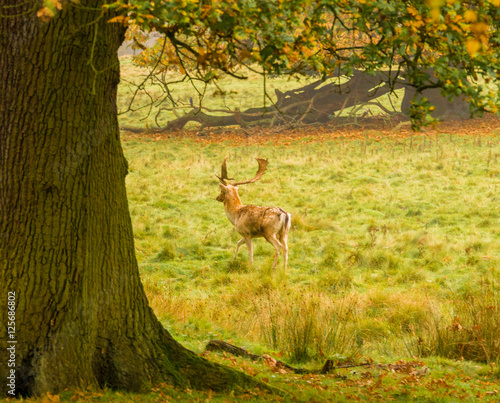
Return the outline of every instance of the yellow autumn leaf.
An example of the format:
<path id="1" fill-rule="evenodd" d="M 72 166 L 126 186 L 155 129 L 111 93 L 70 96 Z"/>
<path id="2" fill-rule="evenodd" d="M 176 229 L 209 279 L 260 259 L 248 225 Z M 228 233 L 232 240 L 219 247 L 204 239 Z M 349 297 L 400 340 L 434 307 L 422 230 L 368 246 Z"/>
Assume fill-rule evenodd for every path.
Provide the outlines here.
<path id="1" fill-rule="evenodd" d="M 469 9 L 467 10 L 466 10 L 464 14 L 464 18 L 466 22 L 476 22 L 477 20 L 477 15 L 475 11 Z"/>
<path id="2" fill-rule="evenodd" d="M 471 25 L 471 30 L 474 34 L 479 35 L 483 35 L 487 33 L 488 29 L 488 25 L 484 22 L 478 22 Z"/>
<path id="3" fill-rule="evenodd" d="M 441 16 L 441 8 L 444 4 L 444 0 L 427 0 L 426 2 L 427 4 L 430 8 L 430 15 L 432 20 L 435 21 L 439 21 L 439 20 Z"/>
<path id="4" fill-rule="evenodd" d="M 407 7 L 407 10 L 410 15 L 415 16 L 419 15 L 418 10 L 414 7 L 411 5 Z"/>
<path id="5" fill-rule="evenodd" d="M 108 23 L 121 23 L 125 25 L 128 22 L 129 18 L 128 16 L 118 16 L 114 17 L 109 20 L 108 19 Z"/>
<path id="6" fill-rule="evenodd" d="M 432 8 L 439 8 L 444 5 L 445 1 L 443 0 L 427 0 L 426 3 Z"/>
<path id="7" fill-rule="evenodd" d="M 434 21 L 439 21 L 441 14 L 441 13 L 440 9 L 436 7 L 431 9 L 431 19 Z"/>
<path id="8" fill-rule="evenodd" d="M 465 44 L 466 49 L 469 54 L 471 57 L 475 57 L 477 53 L 480 50 L 481 46 L 481 42 L 475 39 L 468 39 Z"/>
<path id="9" fill-rule="evenodd" d="M 54 15 L 53 11 L 49 8 L 45 6 L 46 7 L 43 7 L 37 11 L 37 17 L 42 21 L 47 22 L 51 20 L 51 19 Z"/>

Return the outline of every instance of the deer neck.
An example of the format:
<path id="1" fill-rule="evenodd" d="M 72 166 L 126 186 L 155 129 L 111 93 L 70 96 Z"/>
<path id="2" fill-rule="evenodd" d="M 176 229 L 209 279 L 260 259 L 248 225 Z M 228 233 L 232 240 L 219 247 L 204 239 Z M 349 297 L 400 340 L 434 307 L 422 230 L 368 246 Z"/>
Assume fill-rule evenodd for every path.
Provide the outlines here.
<path id="1" fill-rule="evenodd" d="M 224 200 L 224 207 L 226 215 L 230 221 L 234 226 L 235 222 L 235 219 L 238 212 L 243 206 L 243 205 L 239 196 L 236 192 L 233 194 L 227 194 Z"/>

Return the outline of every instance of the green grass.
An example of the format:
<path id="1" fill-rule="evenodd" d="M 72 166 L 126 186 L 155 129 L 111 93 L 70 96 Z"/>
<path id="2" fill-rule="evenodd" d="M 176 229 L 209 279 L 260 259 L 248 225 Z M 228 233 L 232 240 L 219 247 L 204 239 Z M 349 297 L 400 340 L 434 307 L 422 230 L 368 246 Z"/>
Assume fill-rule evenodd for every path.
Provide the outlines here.
<path id="1" fill-rule="evenodd" d="M 219 332 L 222 338 L 235 338 L 276 350 L 292 362 L 319 362 L 329 356 L 358 354 L 395 360 L 420 355 L 442 354 L 457 359 L 461 358 L 457 349 L 445 353 L 439 337 L 452 326 L 457 315 L 466 320 L 460 343 L 469 343 L 465 329 L 473 329 L 476 319 L 490 318 L 485 326 L 491 334 L 500 329 L 500 317 L 487 315 L 490 306 L 499 306 L 498 283 L 500 260 L 500 213 L 497 188 L 500 184 L 500 172 L 496 156 L 500 153 L 499 136 L 488 136 L 480 147 L 471 138 L 443 135 L 432 139 L 422 136 L 410 139 L 354 140 L 341 139 L 319 142 L 305 138 L 288 144 L 240 145 L 228 142 L 209 144 L 180 138 L 151 141 L 125 140 L 124 145 L 131 170 L 127 182 L 140 268 L 152 305 L 160 319 L 198 329 L 188 342 L 191 348 L 201 351 L 211 332 Z M 280 206 L 292 214 L 292 229 L 289 239 L 289 268 L 285 274 L 281 266 L 273 273 L 271 267 L 274 248 L 261 239 L 254 240 L 255 265 L 249 266 L 246 248 L 241 248 L 237 262 L 231 262 L 238 236 L 224 214 L 223 206 L 214 200 L 218 193 L 217 172 L 225 155 L 231 155 L 228 164 L 229 174 L 241 178 L 250 177 L 257 168 L 253 157 L 260 156 L 270 159 L 268 171 L 260 182 L 240 187 L 243 203 Z M 486 362 L 499 362 L 498 335 L 490 336 L 487 355 L 479 353 L 484 343 L 475 335 L 477 346 L 467 358 Z M 467 295 L 477 301 L 477 312 L 466 315 L 463 300 Z"/>
<path id="2" fill-rule="evenodd" d="M 199 402 L 203 401 L 216 402 L 339 402 L 366 401 L 435 402 L 457 402 L 498 401 L 498 384 L 492 376 L 492 371 L 486 368 L 482 377 L 477 379 L 478 369 L 470 363 L 441 360 L 429 360 L 428 367 L 417 361 L 409 361 L 417 366 L 413 371 L 398 370 L 394 372 L 375 367 L 360 367 L 347 370 L 339 369 L 329 375 L 299 375 L 274 371 L 272 367 L 264 362 L 253 362 L 240 358 L 227 357 L 212 353 L 206 356 L 212 360 L 245 372 L 264 382 L 272 384 L 285 392 L 285 397 L 269 395 L 256 390 L 245 392 L 234 391 L 227 394 L 219 394 L 211 392 L 202 392 L 189 389 L 183 390 L 175 389 L 165 384 L 159 385 L 149 394 L 138 395 L 122 392 L 114 392 L 108 389 L 101 391 L 65 391 L 59 396 L 46 395 L 29 401 L 48 402 L 68 401 L 115 402 Z"/>
<path id="3" fill-rule="evenodd" d="M 417 360 L 429 370 L 424 373 L 388 372 L 378 367 L 338 370 L 327 376 L 284 374 L 262 363 L 211 353 L 207 358 L 246 372 L 284 390 L 299 401 L 397 400 L 402 401 L 496 401 L 500 387 L 500 298 L 498 293 L 500 270 L 500 164 L 500 135 L 487 133 L 480 138 L 447 134 L 398 138 L 360 130 L 355 139 L 340 137 L 317 141 L 313 132 L 309 137 L 280 137 L 240 143 L 231 139 L 216 141 L 176 137 L 151 139 L 125 135 L 123 144 L 130 167 L 127 185 L 141 275 L 151 305 L 162 323 L 182 344 L 201 354 L 209 339 L 223 339 L 257 354 L 267 354 L 304 368 L 320 368 L 326 359 L 360 362 L 369 359 L 381 364 Z M 269 170 L 259 182 L 241 187 L 240 193 L 243 203 L 280 206 L 292 214 L 292 230 L 289 237 L 289 268 L 285 274 L 280 264 L 275 272 L 271 271 L 274 248 L 262 239 L 254 240 L 254 265 L 249 264 L 247 248 L 241 247 L 237 261 L 231 261 L 238 237 L 217 200 L 218 182 L 214 175 L 227 154 L 229 175 L 247 179 L 256 172 L 255 156 L 269 158 Z M 201 401 L 282 401 L 278 398 L 259 394 L 225 395 L 174 389 L 163 384 L 150 394 L 139 396 L 102 392 L 85 392 L 82 399 L 100 401 Z M 226 97 L 220 96 L 216 87 L 207 88 L 204 106 L 211 108 L 236 107 L 243 109 L 262 105 L 262 82 L 252 75 L 246 82 L 224 78 L 220 83 Z M 155 115 L 164 104 L 155 106 L 149 116 L 147 108 L 120 115 L 120 125 L 155 127 Z M 198 101 L 197 91 L 188 83 L 172 85 L 173 98 L 187 104 L 190 97 Z M 306 83 L 280 79 L 268 80 L 268 92 L 296 88 Z M 137 81 L 145 72 L 133 66 L 128 59 L 122 59 L 122 74 Z M 119 85 L 119 106 L 122 111 L 131 99 L 127 84 Z M 162 111 L 157 122 L 162 125 L 175 117 L 171 111 Z M 138 101 L 146 103 L 149 98 L 140 93 Z M 161 94 L 156 88 L 147 86 L 149 93 Z"/>
<path id="4" fill-rule="evenodd" d="M 231 141 L 211 142 L 178 137 L 153 140 L 131 136 L 122 138 L 130 169 L 127 186 L 141 275 L 150 304 L 165 327 L 182 344 L 201 354 L 210 339 L 222 339 L 258 354 L 267 354 L 303 368 L 320 368 L 328 357 L 338 362 L 363 362 L 370 359 L 376 364 L 415 363 L 416 370 L 392 370 L 375 366 L 336 370 L 327 375 L 301 375 L 280 371 L 263 361 L 253 361 L 215 353 L 205 354 L 211 360 L 241 370 L 290 394 L 284 401 L 416 401 L 421 402 L 498 401 L 500 386 L 499 358 L 500 310 L 499 284 L 500 208 L 498 203 L 500 136 L 484 136 L 481 144 L 468 137 L 443 135 L 438 138 L 419 137 L 351 140 L 343 138 L 317 142 L 312 138 L 273 140 L 241 144 Z M 250 266 L 247 251 L 243 247 L 235 263 L 231 260 L 238 237 L 216 199 L 219 184 L 214 174 L 227 154 L 229 175 L 248 179 L 258 167 L 252 157 L 269 157 L 268 171 L 259 182 L 241 187 L 241 197 L 244 203 L 281 206 L 292 214 L 289 268 L 271 271 L 273 247 L 261 239 L 255 240 L 255 263 Z M 283 401 L 283 397 L 266 395 L 259 392 L 224 394 L 174 389 L 168 385 L 157 385 L 150 394 L 138 395 L 110 391 L 67 391 L 58 396 L 62 401 L 263 401 Z M 37 401 L 55 401 L 53 396 L 44 396 Z"/>
<path id="5" fill-rule="evenodd" d="M 161 266 L 189 269 L 193 264 L 217 266 L 229 260 L 237 237 L 215 198 L 218 193 L 218 185 L 213 173 L 220 169 L 220 163 L 226 154 L 230 155 L 229 170 L 239 177 L 249 177 L 257 169 L 253 156 L 266 156 L 271 162 L 268 172 L 260 182 L 241 187 L 240 195 L 247 204 L 278 205 L 293 213 L 293 226 L 290 241 L 290 271 L 287 278 L 292 283 L 308 282 L 314 285 L 344 268 L 351 278 L 345 283 L 361 290 L 381 283 L 384 289 L 389 285 L 392 291 L 407 291 L 418 286 L 433 294 L 443 295 L 467 290 L 475 285 L 480 274 L 486 275 L 490 268 L 498 267 L 499 227 L 498 187 L 500 177 L 496 162 L 486 162 L 490 147 L 477 148 L 461 138 L 449 143 L 441 140 L 438 153 L 427 146 L 426 151 L 418 151 L 418 140 L 414 139 L 414 150 L 392 151 L 392 141 L 373 142 L 366 151 L 358 141 L 348 142 L 341 140 L 313 144 L 299 143 L 289 146 L 244 146 L 217 144 L 201 146 L 189 140 L 170 140 L 151 142 L 126 141 L 125 146 L 131 169 L 128 179 L 128 188 L 140 263 L 147 266 L 152 259 Z M 256 240 L 257 267 L 264 267 L 271 257 L 272 247 Z M 497 139 L 492 137 L 492 153 L 498 154 Z M 246 260 L 245 252 L 240 251 L 240 259 Z"/>

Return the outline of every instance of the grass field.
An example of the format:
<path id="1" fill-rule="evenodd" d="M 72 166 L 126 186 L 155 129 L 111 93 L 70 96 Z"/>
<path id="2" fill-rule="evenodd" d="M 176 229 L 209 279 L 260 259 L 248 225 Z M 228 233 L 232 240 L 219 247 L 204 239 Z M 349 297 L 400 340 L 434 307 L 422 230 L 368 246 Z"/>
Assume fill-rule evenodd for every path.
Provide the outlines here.
<path id="1" fill-rule="evenodd" d="M 500 170 L 500 125 L 498 119 L 446 126 L 416 136 L 405 130 L 397 132 L 356 129 L 304 129 L 298 133 L 283 132 L 270 136 L 263 130 L 249 138 L 226 131 L 205 131 L 203 138 L 187 133 L 153 136 L 123 135 L 123 142 L 130 169 L 127 184 L 141 274 L 150 303 L 160 320 L 182 344 L 201 354 L 210 339 L 222 339 L 258 354 L 266 354 L 302 368 L 319 369 L 328 358 L 341 363 L 413 364 L 413 370 L 395 370 L 382 367 L 339 369 L 328 375 L 298 375 L 283 371 L 267 360 L 257 362 L 211 353 L 208 358 L 244 371 L 305 401 L 383 400 L 418 401 L 496 400 L 500 398 L 500 295 L 500 211 L 499 204 Z M 255 157 L 269 158 L 268 171 L 259 182 L 240 187 L 243 203 L 280 206 L 292 214 L 288 271 L 271 269 L 274 248 L 262 239 L 254 240 L 254 264 L 250 266 L 246 249 L 241 247 L 237 261 L 231 261 L 239 237 L 225 216 L 222 204 L 217 202 L 218 182 L 214 175 L 227 154 L 229 175 L 247 179 L 256 173 Z M 208 87 L 204 104 L 208 108 L 261 106 L 262 82 L 251 75 L 246 83 L 228 79 L 219 83 L 227 95 L 221 98 L 216 87 Z M 278 397 L 251 395 L 237 397 L 173 390 L 164 385 L 148 398 L 193 401 L 282 400 Z M 154 127 L 159 105 L 148 116 L 146 108 L 120 115 L 121 125 Z M 184 83 L 171 87 L 175 99 L 187 104 L 190 96 L 196 101 L 196 90 Z M 268 81 L 268 90 L 297 88 L 305 83 L 277 79 Z M 122 70 L 129 79 L 138 80 L 145 74 L 123 59 Z M 120 85 L 121 110 L 128 101 L 127 85 Z M 157 122 L 162 125 L 174 117 L 172 112 L 162 111 Z"/>
<path id="2" fill-rule="evenodd" d="M 272 135 L 261 129 L 248 138 L 228 131 L 206 130 L 202 138 L 190 132 L 158 135 L 121 134 L 128 165 L 127 187 L 141 277 L 151 306 L 162 323 L 181 344 L 215 362 L 234 367 L 284 391 L 285 396 L 265 395 L 258 391 L 223 394 L 174 389 L 168 385 L 158 385 L 150 394 L 136 395 L 110 391 L 66 391 L 59 396 L 45 395 L 36 401 L 184 401 L 188 402 L 281 401 L 426 401 L 431 402 L 500 401 L 500 120 L 496 119 L 447 126 L 419 134 L 361 129 L 305 128 L 297 132 L 282 131 Z M 271 270 L 274 248 L 262 239 L 254 240 L 254 265 L 250 265 L 246 248 L 241 248 L 236 262 L 231 260 L 239 237 L 225 215 L 223 205 L 215 200 L 220 190 L 215 175 L 227 155 L 229 175 L 240 179 L 253 177 L 257 168 L 255 157 L 269 158 L 268 171 L 259 182 L 239 187 L 243 203 L 282 207 L 293 215 L 289 241 L 289 268 L 284 272 L 281 257 L 276 271 Z M 221 81 L 225 99 L 213 86 L 207 89 L 204 105 L 212 108 L 262 106 L 262 82 L 251 75 L 247 82 Z M 256 361 L 203 351 L 210 339 L 221 339 L 268 358 Z M 120 116 L 121 126 L 154 127 L 156 114 L 164 104 L 128 112 Z M 299 375 L 282 369 L 271 356 L 299 368 L 319 369 L 328 358 L 338 366 L 372 362 L 372 366 L 354 366 L 324 375 L 312 374 Z M 197 92 L 185 82 L 172 87 L 174 99 L 186 104 Z M 145 73 L 123 58 L 122 74 L 128 81 L 139 82 Z M 268 90 L 297 88 L 305 83 L 277 79 L 268 81 Z M 126 110 L 132 94 L 124 80 L 119 87 L 119 109 Z M 162 126 L 175 115 L 164 110 L 157 121 Z M 149 96 L 141 92 L 137 101 L 147 103 Z M 145 83 L 150 95 L 159 90 Z"/>
<path id="3" fill-rule="evenodd" d="M 467 136 L 450 133 L 387 137 L 373 131 L 347 137 L 303 135 L 244 139 L 124 136 L 124 147 L 130 166 L 127 184 L 141 274 L 150 303 L 158 317 L 183 345 L 201 353 L 209 339 L 224 339 L 258 354 L 266 353 L 303 368 L 319 368 L 326 358 L 359 363 L 368 359 L 384 364 L 410 360 L 425 368 L 425 375 L 390 373 L 374 369 L 306 377 L 272 372 L 271 367 L 211 353 L 212 359 L 246 370 L 281 388 L 294 391 L 302 399 L 343 400 L 339 390 L 368 399 L 380 394 L 386 399 L 445 401 L 499 398 L 500 330 L 500 304 L 499 285 L 500 213 L 498 192 L 500 185 L 500 132 L 492 130 L 481 135 Z M 289 238 L 289 268 L 285 273 L 281 264 L 272 272 L 273 247 L 262 239 L 254 240 L 255 263 L 250 267 L 246 248 L 241 248 L 237 261 L 231 261 L 238 236 L 217 200 L 218 182 L 214 175 L 227 154 L 229 175 L 247 179 L 257 171 L 256 156 L 270 159 L 268 171 L 259 182 L 241 187 L 240 194 L 244 204 L 277 205 L 292 213 L 292 228 Z"/>

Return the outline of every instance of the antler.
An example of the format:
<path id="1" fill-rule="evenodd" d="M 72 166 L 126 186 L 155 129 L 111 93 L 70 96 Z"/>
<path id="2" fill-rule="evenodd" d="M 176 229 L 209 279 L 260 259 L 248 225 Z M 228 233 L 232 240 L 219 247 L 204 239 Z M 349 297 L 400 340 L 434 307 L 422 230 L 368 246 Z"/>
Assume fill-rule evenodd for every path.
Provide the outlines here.
<path id="1" fill-rule="evenodd" d="M 222 184 L 227 185 L 226 179 L 227 180 L 234 180 L 234 178 L 228 178 L 226 162 L 228 156 L 226 156 L 222 164 L 221 171 L 221 176 L 218 176 L 216 173 L 215 175 L 219 180 Z"/>
<path id="2" fill-rule="evenodd" d="M 255 182 L 260 179 L 266 171 L 268 163 L 268 160 L 266 159 L 259 158 L 255 158 L 259 164 L 259 168 L 256 175 L 253 179 L 245 181 L 240 182 L 230 183 L 234 186 L 251 183 Z"/>
<path id="3" fill-rule="evenodd" d="M 234 186 L 251 183 L 255 182 L 260 179 L 266 171 L 268 163 L 268 159 L 256 158 L 259 165 L 259 167 L 256 175 L 253 179 L 245 181 L 230 183 Z M 226 161 L 228 157 L 226 156 L 222 164 L 221 171 L 221 176 L 215 175 L 224 185 L 228 185 L 227 184 L 226 180 L 234 180 L 234 178 L 228 178 L 227 171 Z"/>

